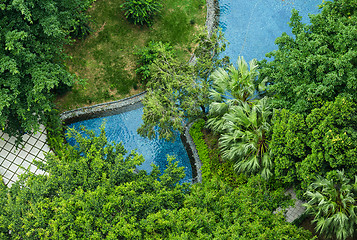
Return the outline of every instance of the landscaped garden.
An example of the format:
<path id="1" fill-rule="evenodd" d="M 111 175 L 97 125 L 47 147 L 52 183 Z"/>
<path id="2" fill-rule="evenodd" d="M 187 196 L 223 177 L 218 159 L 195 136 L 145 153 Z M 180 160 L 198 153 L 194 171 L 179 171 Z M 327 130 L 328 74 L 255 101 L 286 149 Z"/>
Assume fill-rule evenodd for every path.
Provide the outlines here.
<path id="1" fill-rule="evenodd" d="M 355 239 L 357 235 L 357 120 L 356 114 L 357 38 L 357 0 L 322 1 L 320 13 L 310 16 L 310 24 L 302 24 L 298 11 L 293 11 L 289 24 L 293 35 L 283 34 L 275 40 L 278 50 L 266 54 L 269 60 L 247 62 L 241 57 L 235 66 L 222 56 L 227 45 L 220 30 L 208 34 L 200 30 L 206 11 L 204 1 L 168 1 L 146 0 L 130 1 L 90 0 L 64 1 L 48 0 L 39 2 L 30 0 L 25 2 L 4 0 L 0 5 L 2 54 L 0 65 L 1 113 L 0 118 L 3 130 L 15 136 L 37 128 L 39 120 L 47 124 L 48 142 L 54 151 L 36 165 L 48 175 L 25 174 L 10 188 L 0 185 L 0 239 L 313 239 L 312 233 L 298 226 L 304 219 L 291 224 L 286 222 L 282 213 L 273 214 L 278 207 L 284 209 L 293 203 L 284 194 L 285 188 L 294 187 L 299 198 L 306 200 L 306 217 L 313 219 L 313 225 L 307 222 L 309 230 L 315 229 L 319 239 Z M 54 92 L 60 109 L 69 109 L 124 97 L 144 89 L 148 90 L 143 105 L 143 123 L 137 131 L 144 137 L 171 140 L 175 138 L 175 131 L 182 132 L 187 121 L 196 121 L 190 131 L 202 163 L 202 184 L 179 183 L 185 173 L 170 156 L 164 174 L 155 165 L 150 173 L 136 169 L 144 160 L 140 153 L 124 148 L 121 143 L 108 143 L 103 126 L 99 135 L 88 131 L 85 137 L 75 130 L 69 130 L 69 137 L 76 138 L 77 146 L 71 146 L 65 142 L 61 122 L 53 110 Z M 137 15 L 137 9 L 144 9 L 149 13 L 161 8 L 160 14 L 145 19 L 146 14 Z M 194 65 L 187 60 L 195 53 Z M 72 44 L 70 36 L 81 39 Z M 63 91 L 73 84 L 72 89 L 63 95 Z M 92 15 L 92 22 L 88 20 L 88 14 Z M 88 82 L 81 85 L 82 78 Z M 134 6 L 133 2 L 143 3 Z"/>

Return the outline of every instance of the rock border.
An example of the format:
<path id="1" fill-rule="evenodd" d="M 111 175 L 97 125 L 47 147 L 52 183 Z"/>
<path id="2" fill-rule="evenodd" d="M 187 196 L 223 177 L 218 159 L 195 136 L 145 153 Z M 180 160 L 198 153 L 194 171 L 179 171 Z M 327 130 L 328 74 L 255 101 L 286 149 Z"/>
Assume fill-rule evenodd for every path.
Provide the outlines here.
<path id="1" fill-rule="evenodd" d="M 92 106 L 80 108 L 64 112 L 60 114 L 60 119 L 66 124 L 68 124 L 76 122 L 90 119 L 100 117 L 108 116 L 117 114 L 136 109 L 142 106 L 141 101 L 146 95 L 146 91 L 140 93 L 133 96 L 122 99 L 115 101 L 98 104 Z"/>

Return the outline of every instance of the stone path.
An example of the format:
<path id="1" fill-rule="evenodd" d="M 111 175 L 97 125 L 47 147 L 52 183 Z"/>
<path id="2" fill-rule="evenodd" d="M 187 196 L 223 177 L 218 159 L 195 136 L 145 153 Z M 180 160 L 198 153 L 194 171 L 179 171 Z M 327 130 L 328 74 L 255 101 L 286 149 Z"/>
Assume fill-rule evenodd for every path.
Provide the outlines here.
<path id="1" fill-rule="evenodd" d="M 44 159 L 45 154 L 51 150 L 46 143 L 46 132 L 44 126 L 41 126 L 39 132 L 35 134 L 26 134 L 22 136 L 24 142 L 16 148 L 15 143 L 15 137 L 9 137 L 9 135 L 0 131 L 0 173 L 3 179 L 3 181 L 7 186 L 11 186 L 18 178 L 18 176 L 28 170 L 36 174 L 43 174 L 45 173 L 32 164 L 33 159 L 41 160 Z"/>
<path id="2" fill-rule="evenodd" d="M 286 212 L 284 214 L 286 221 L 291 223 L 298 218 L 304 213 L 306 208 L 303 206 L 302 205 L 304 202 L 298 199 L 297 198 L 295 193 L 293 189 L 291 188 L 285 192 L 286 195 L 290 194 L 292 199 L 295 199 L 295 206 L 287 208 Z M 281 211 L 281 208 L 278 208 L 274 213 Z"/>
<path id="3" fill-rule="evenodd" d="M 295 192 L 292 190 L 294 189 L 288 189 L 286 192 L 286 194 L 290 194 L 293 200 L 294 198 L 295 200 L 295 205 L 294 207 L 290 207 L 288 208 L 286 213 L 285 214 L 286 221 L 291 223 L 292 222 L 299 217 L 304 213 L 306 208 L 303 206 L 302 205 L 304 202 L 298 199 L 297 198 Z"/>

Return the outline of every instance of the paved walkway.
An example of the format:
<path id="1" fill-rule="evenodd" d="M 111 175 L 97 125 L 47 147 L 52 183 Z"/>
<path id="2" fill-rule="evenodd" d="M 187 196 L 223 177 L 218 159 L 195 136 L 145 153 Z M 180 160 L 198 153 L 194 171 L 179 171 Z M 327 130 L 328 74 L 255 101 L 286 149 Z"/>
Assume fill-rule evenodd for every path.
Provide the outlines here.
<path id="1" fill-rule="evenodd" d="M 41 160 L 44 159 L 44 155 L 50 151 L 50 149 L 46 143 L 46 132 L 44 126 L 41 126 L 39 132 L 35 134 L 27 134 L 23 135 L 23 143 L 16 148 L 15 143 L 15 137 L 9 137 L 9 135 L 0 131 L 0 173 L 3 178 L 4 183 L 8 186 L 11 186 L 18 178 L 18 176 L 28 170 L 36 174 L 41 174 L 45 173 L 32 164 L 33 159 Z"/>
<path id="2" fill-rule="evenodd" d="M 287 208 L 286 212 L 284 214 L 286 221 L 291 223 L 298 218 L 304 213 L 306 208 L 301 205 L 304 203 L 304 202 L 298 199 L 297 198 L 295 193 L 293 189 L 291 188 L 292 189 L 288 189 L 285 193 L 286 195 L 290 194 L 292 199 L 295 199 L 295 206 Z M 281 211 L 281 208 L 278 208 L 274 213 Z"/>

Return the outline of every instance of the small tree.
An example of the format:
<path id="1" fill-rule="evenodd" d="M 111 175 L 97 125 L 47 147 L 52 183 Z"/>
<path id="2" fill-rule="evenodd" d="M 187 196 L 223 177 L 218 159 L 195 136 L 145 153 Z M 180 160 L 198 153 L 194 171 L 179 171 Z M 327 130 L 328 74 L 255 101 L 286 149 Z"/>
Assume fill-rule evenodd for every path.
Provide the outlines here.
<path id="1" fill-rule="evenodd" d="M 304 194 L 310 199 L 308 203 L 304 204 L 307 207 L 306 212 L 314 216 L 313 222 L 316 223 L 316 230 L 328 237 L 335 237 L 338 239 L 345 239 L 349 237 L 353 237 L 356 231 L 357 225 L 357 203 L 356 199 L 357 195 L 357 177 L 355 177 L 355 182 L 352 186 L 349 179 L 344 176 L 344 171 L 338 171 L 333 180 L 332 177 L 327 178 L 318 177 L 316 181 L 310 185 L 308 191 Z"/>
<path id="2" fill-rule="evenodd" d="M 210 35 L 205 31 L 198 36 L 197 40 L 198 46 L 195 51 L 195 66 L 187 62 L 183 62 L 176 58 L 172 51 L 167 51 L 164 46 L 159 44 L 157 50 L 158 54 L 155 60 L 150 66 L 150 81 L 147 83 L 148 91 L 143 102 L 144 108 L 143 119 L 143 123 L 138 130 L 139 134 L 146 137 L 152 138 L 157 136 L 169 140 L 175 139 L 175 131 L 183 132 L 185 121 L 195 119 L 201 117 L 205 117 L 209 103 L 209 89 L 211 85 L 209 76 L 212 71 L 219 67 L 224 66 L 227 62 L 226 58 L 220 59 L 218 54 L 225 49 L 225 41 L 221 32 L 216 32 Z"/>
<path id="3" fill-rule="evenodd" d="M 272 174 L 272 161 L 269 149 L 267 135 L 271 128 L 270 121 L 271 114 L 272 112 L 266 98 L 260 100 L 251 106 L 247 103 L 244 103 L 238 106 L 233 106 L 223 117 L 225 124 L 222 135 L 219 140 L 219 144 L 222 150 L 222 157 L 229 160 L 235 164 L 234 167 L 238 172 L 242 172 L 250 174 L 260 173 L 264 179 L 269 179 Z"/>
<path id="4" fill-rule="evenodd" d="M 121 6 L 121 7 L 124 11 L 125 17 L 130 20 L 134 22 L 134 24 L 138 24 L 138 23 L 142 25 L 147 24 L 151 26 L 153 17 L 160 12 L 162 8 L 162 3 L 158 0 L 126 0 Z"/>

